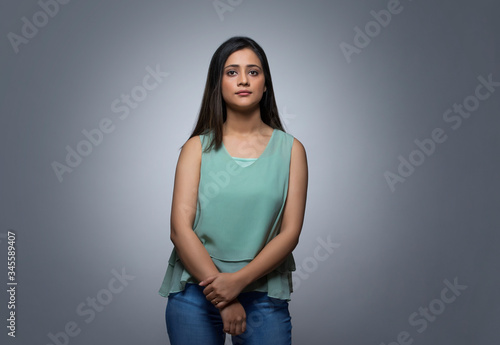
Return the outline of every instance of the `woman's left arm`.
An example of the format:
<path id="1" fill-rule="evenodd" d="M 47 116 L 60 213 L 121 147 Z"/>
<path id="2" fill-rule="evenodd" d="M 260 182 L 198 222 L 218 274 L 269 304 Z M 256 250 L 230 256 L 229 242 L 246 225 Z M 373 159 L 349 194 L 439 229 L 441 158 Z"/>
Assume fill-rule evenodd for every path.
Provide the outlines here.
<path id="1" fill-rule="evenodd" d="M 215 298 L 219 301 L 217 307 L 222 308 L 238 296 L 241 291 L 249 284 L 263 276 L 271 272 L 280 265 L 293 250 L 298 243 L 302 227 L 304 216 L 306 203 L 308 176 L 308 171 L 306 153 L 302 144 L 295 138 L 291 152 L 291 157 L 287 198 L 285 204 L 280 232 L 260 252 L 250 263 L 235 273 L 219 273 L 200 282 L 200 286 L 208 286 L 204 289 L 204 293 L 209 301 Z"/>

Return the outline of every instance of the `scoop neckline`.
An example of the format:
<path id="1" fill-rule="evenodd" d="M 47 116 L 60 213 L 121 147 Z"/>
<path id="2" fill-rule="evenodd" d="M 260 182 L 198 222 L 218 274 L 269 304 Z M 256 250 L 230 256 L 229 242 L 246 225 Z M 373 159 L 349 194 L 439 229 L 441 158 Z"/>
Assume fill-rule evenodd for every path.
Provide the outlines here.
<path id="1" fill-rule="evenodd" d="M 273 131 L 269 140 L 263 152 L 256 158 L 248 158 L 236 157 L 232 157 L 226 148 L 223 142 L 222 141 L 222 146 L 225 152 L 229 158 L 234 159 L 234 158 L 241 159 L 250 159 L 254 160 L 254 163 L 248 166 L 249 167 L 255 165 L 255 164 L 267 151 L 274 137 L 276 130 L 277 129 L 273 129 Z"/>

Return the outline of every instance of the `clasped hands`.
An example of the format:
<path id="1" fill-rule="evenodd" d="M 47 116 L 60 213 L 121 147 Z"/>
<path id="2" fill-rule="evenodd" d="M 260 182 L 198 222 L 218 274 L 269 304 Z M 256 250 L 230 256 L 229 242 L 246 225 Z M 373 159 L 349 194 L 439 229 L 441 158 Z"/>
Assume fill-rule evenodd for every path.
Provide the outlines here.
<path id="1" fill-rule="evenodd" d="M 235 273 L 218 273 L 218 274 L 208 277 L 199 283 L 200 286 L 204 286 L 205 288 L 203 292 L 207 300 L 220 310 L 224 309 L 227 306 L 240 294 L 244 287 L 243 283 L 238 278 Z"/>
<path id="2" fill-rule="evenodd" d="M 215 275 L 208 277 L 199 283 L 200 286 L 204 286 L 205 288 L 203 292 L 209 302 L 210 301 L 220 311 L 223 322 L 224 332 L 234 335 L 238 335 L 244 333 L 246 329 L 246 314 L 243 307 L 236 298 L 246 285 L 233 273 L 219 273 Z"/>

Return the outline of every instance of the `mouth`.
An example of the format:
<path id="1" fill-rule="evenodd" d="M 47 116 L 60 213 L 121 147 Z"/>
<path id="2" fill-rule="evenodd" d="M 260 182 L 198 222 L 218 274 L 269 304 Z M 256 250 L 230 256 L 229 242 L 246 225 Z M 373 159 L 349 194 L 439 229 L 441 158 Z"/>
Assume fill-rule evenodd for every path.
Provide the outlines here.
<path id="1" fill-rule="evenodd" d="M 251 94 L 252 92 L 248 90 L 241 90 L 235 93 L 238 95 L 243 96 L 247 96 Z"/>

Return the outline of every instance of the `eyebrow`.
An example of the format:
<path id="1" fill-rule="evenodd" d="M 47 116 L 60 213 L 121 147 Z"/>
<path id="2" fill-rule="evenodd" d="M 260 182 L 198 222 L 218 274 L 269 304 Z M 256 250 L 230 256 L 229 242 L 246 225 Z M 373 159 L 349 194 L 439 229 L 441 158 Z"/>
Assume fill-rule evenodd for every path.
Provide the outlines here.
<path id="1" fill-rule="evenodd" d="M 226 69 L 232 67 L 240 67 L 240 65 L 236 64 L 232 64 L 227 66 L 223 69 Z M 254 64 L 250 64 L 245 67 L 255 67 L 261 70 L 263 69 L 259 66 Z"/>

